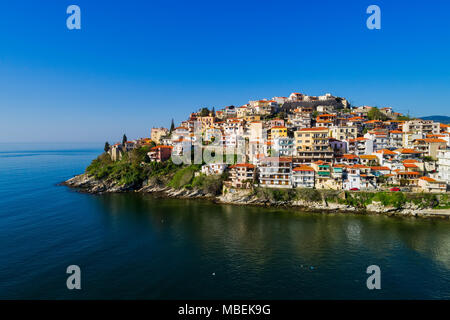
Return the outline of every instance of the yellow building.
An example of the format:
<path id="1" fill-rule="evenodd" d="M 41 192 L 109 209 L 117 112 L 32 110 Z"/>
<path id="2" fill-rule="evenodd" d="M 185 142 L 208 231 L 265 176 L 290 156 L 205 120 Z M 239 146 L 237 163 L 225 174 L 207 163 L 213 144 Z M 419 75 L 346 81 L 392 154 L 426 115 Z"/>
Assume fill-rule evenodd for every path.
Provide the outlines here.
<path id="1" fill-rule="evenodd" d="M 211 127 L 214 123 L 215 119 L 213 116 L 206 116 L 202 117 L 199 117 L 198 116 L 197 121 L 201 123 L 201 130 L 203 131 L 207 128 Z"/>
<path id="2" fill-rule="evenodd" d="M 345 140 L 356 139 L 357 137 L 358 130 L 356 126 L 335 126 L 330 128 L 330 133 L 331 137 L 336 139 L 337 140 Z"/>
<path id="3" fill-rule="evenodd" d="M 284 126 L 275 126 L 270 129 L 270 135 L 269 140 L 270 140 L 281 137 L 287 137 L 287 128 Z"/>
<path id="4" fill-rule="evenodd" d="M 248 115 L 244 117 L 242 118 L 247 122 L 260 121 L 260 115 Z"/>
<path id="5" fill-rule="evenodd" d="M 304 128 L 299 130 L 294 133 L 295 139 L 295 145 L 297 153 L 297 161 L 303 163 L 311 163 L 315 161 L 321 160 L 325 161 L 333 159 L 333 151 L 330 146 L 329 141 L 330 136 L 328 128 L 322 127 L 314 127 L 312 128 Z"/>
<path id="6" fill-rule="evenodd" d="M 151 131 L 151 140 L 155 142 L 156 144 L 160 144 L 161 142 L 161 137 L 166 136 L 169 132 L 169 130 L 165 128 L 161 127 L 162 128 L 152 128 Z"/>
<path id="7" fill-rule="evenodd" d="M 237 117 L 239 118 L 243 118 L 248 115 L 248 110 L 246 106 L 242 106 L 238 108 L 237 109 Z"/>

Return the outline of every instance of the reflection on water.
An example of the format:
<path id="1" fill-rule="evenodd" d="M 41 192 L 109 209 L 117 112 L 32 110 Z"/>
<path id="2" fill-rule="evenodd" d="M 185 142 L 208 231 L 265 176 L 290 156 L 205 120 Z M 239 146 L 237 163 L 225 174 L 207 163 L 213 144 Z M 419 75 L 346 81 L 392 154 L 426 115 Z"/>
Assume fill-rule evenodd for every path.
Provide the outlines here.
<path id="1" fill-rule="evenodd" d="M 199 250 L 196 263 L 207 261 L 211 263 L 218 262 L 235 281 L 242 281 L 244 277 L 240 272 L 247 272 L 247 276 L 257 283 L 269 277 L 271 287 L 278 284 L 282 288 L 268 288 L 274 297 L 287 298 L 347 298 L 398 298 L 446 296 L 450 294 L 449 280 L 450 262 L 450 225 L 449 221 L 335 214 L 306 214 L 293 209 L 266 208 L 213 204 L 207 201 L 166 199 L 156 198 L 149 195 L 135 194 L 129 195 L 117 194 L 94 197 L 105 222 L 112 229 L 133 226 L 134 232 L 153 232 L 170 241 L 171 246 L 178 248 L 193 247 Z M 386 273 L 384 294 L 374 294 L 363 288 L 366 280 L 365 269 L 369 264 L 379 264 Z M 424 281 L 424 275 L 436 269 L 443 274 L 438 287 L 429 287 L 430 292 L 425 293 L 416 280 Z M 326 290 L 332 283 L 339 284 L 341 289 Z M 311 288 L 309 297 L 302 288 Z M 216 294 L 220 297 L 230 297 L 228 293 Z M 416 285 L 422 292 L 411 291 Z M 413 281 L 407 276 L 418 277 Z M 261 298 L 266 296 L 254 295 Z"/>

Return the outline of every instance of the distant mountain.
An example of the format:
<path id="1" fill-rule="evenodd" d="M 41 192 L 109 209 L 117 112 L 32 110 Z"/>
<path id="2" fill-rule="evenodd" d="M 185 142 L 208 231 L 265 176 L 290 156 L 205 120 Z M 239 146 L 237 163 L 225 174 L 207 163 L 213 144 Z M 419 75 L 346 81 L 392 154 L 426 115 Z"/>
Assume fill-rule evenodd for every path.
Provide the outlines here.
<path id="1" fill-rule="evenodd" d="M 436 122 L 438 122 L 446 124 L 450 124 L 450 117 L 446 116 L 437 115 L 433 115 L 431 116 L 421 117 L 421 119 L 428 120 L 432 120 Z"/>

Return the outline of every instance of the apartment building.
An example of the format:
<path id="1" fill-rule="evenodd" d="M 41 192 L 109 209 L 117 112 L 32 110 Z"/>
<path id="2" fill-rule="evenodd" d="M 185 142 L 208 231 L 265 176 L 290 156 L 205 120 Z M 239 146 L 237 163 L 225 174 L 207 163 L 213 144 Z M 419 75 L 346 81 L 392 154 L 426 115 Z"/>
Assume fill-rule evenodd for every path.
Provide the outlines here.
<path id="1" fill-rule="evenodd" d="M 389 133 L 389 147 L 394 148 L 401 148 L 403 145 L 403 131 L 397 130 L 391 130 Z M 378 150 L 380 150 L 379 148 Z"/>
<path id="2" fill-rule="evenodd" d="M 278 137 L 272 140 L 272 151 L 273 151 L 279 156 L 290 157 L 294 155 L 294 149 L 295 151 L 294 144 L 294 140 L 293 138 L 285 137 Z"/>
<path id="3" fill-rule="evenodd" d="M 147 154 L 150 159 L 150 161 L 155 162 L 161 162 L 165 161 L 169 159 L 171 155 L 173 147 L 171 146 L 159 145 L 150 149 L 150 150 Z"/>
<path id="4" fill-rule="evenodd" d="M 357 137 L 358 130 L 356 126 L 334 126 L 330 128 L 330 133 L 331 137 L 337 140 L 345 140 L 356 139 Z"/>
<path id="5" fill-rule="evenodd" d="M 268 132 L 270 133 L 268 139 L 269 140 L 271 140 L 282 137 L 287 137 L 287 128 L 284 126 L 273 126 Z"/>
<path id="6" fill-rule="evenodd" d="M 292 186 L 295 188 L 314 188 L 315 182 L 315 172 L 313 168 L 309 166 L 303 165 L 302 165 L 294 168 L 293 167 L 292 174 Z"/>
<path id="7" fill-rule="evenodd" d="M 318 160 L 330 161 L 333 157 L 333 151 L 330 146 L 329 141 L 329 130 L 326 128 L 315 127 L 311 128 L 304 128 L 299 130 L 294 133 L 295 139 L 295 146 L 297 154 L 296 158 L 298 162 L 303 163 L 311 163 Z"/>
<path id="8" fill-rule="evenodd" d="M 431 120 L 427 120 L 417 119 L 416 120 L 406 121 L 403 125 L 403 132 L 423 133 L 426 134 L 439 134 L 440 130 L 440 126 L 438 122 L 435 122 Z"/>
<path id="9" fill-rule="evenodd" d="M 439 179 L 444 181 L 448 184 L 450 184 L 450 149 L 442 149 L 444 150 L 439 150 L 437 153 L 437 170 L 438 174 L 437 175 Z"/>
<path id="10" fill-rule="evenodd" d="M 208 175 L 219 175 L 223 173 L 227 167 L 228 165 L 225 163 L 212 163 L 210 164 L 206 164 L 202 166 L 201 171 L 203 174 Z"/>
<path id="11" fill-rule="evenodd" d="M 236 114 L 238 118 L 243 118 L 247 116 L 249 112 L 248 108 L 246 107 L 248 106 L 242 106 L 238 108 L 237 107 Z"/>
<path id="12" fill-rule="evenodd" d="M 246 163 L 240 163 L 234 165 L 230 167 L 230 180 L 225 183 L 226 186 L 236 188 L 251 188 L 255 178 L 256 167 L 252 164 Z"/>
<path id="13" fill-rule="evenodd" d="M 292 186 L 291 176 L 292 172 L 292 158 L 288 157 L 268 157 L 260 160 L 258 166 L 259 182 L 260 186 L 264 187 L 279 188 L 291 188 Z"/>
<path id="14" fill-rule="evenodd" d="M 426 138 L 424 139 L 418 139 L 414 141 L 413 145 L 416 150 L 421 151 L 424 155 L 432 157 L 433 159 L 437 159 L 437 154 L 438 150 L 443 150 L 447 148 L 447 141 L 442 139 L 434 138 Z"/>
<path id="15" fill-rule="evenodd" d="M 356 139 L 352 139 L 348 140 L 348 152 L 357 155 L 368 154 L 372 154 L 374 151 L 374 141 L 375 140 L 362 137 L 357 137 Z"/>
<path id="16" fill-rule="evenodd" d="M 311 127 L 311 118 L 309 114 L 304 115 L 302 114 L 294 114 L 289 120 L 287 125 L 291 128 L 295 130 L 298 130 L 303 128 L 307 128 Z"/>
<path id="17" fill-rule="evenodd" d="M 430 177 L 425 176 L 418 178 L 418 185 L 422 190 L 426 192 L 430 192 L 439 193 L 446 192 L 447 188 L 447 184 L 443 181 L 439 181 Z"/>
<path id="18" fill-rule="evenodd" d="M 369 140 L 373 140 L 373 151 L 381 150 L 383 149 L 387 149 L 389 146 L 389 139 L 387 133 L 380 131 L 370 131 L 363 136 Z"/>

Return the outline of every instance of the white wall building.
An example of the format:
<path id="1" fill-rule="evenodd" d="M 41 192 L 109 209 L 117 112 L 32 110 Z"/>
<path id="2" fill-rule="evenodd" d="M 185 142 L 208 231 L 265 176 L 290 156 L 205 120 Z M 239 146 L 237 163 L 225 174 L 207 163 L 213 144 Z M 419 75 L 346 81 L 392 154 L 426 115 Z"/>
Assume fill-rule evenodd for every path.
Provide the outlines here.
<path id="1" fill-rule="evenodd" d="M 437 160 L 438 158 L 437 165 L 437 173 L 438 179 L 444 181 L 448 184 L 450 184 L 450 149 L 445 149 L 447 150 L 439 150 L 437 154 Z"/>
<path id="2" fill-rule="evenodd" d="M 225 163 L 213 163 L 211 164 L 207 164 L 202 166 L 201 171 L 203 174 L 210 175 L 215 175 L 213 174 L 219 175 L 223 173 L 227 167 L 227 164 Z"/>
<path id="3" fill-rule="evenodd" d="M 278 137 L 273 140 L 272 149 L 273 151 L 277 152 L 278 157 L 279 156 L 284 156 L 288 157 L 293 155 L 294 153 L 294 140 L 293 138 L 285 137 Z"/>

